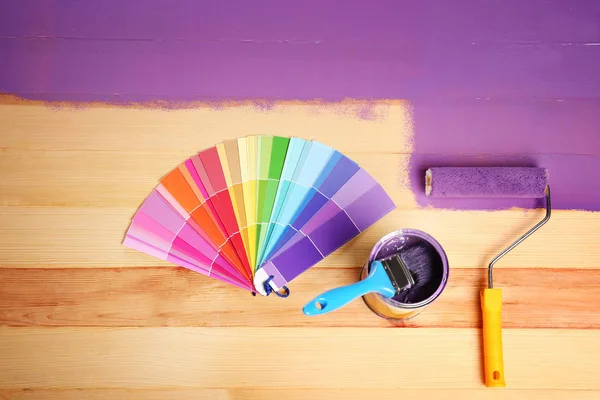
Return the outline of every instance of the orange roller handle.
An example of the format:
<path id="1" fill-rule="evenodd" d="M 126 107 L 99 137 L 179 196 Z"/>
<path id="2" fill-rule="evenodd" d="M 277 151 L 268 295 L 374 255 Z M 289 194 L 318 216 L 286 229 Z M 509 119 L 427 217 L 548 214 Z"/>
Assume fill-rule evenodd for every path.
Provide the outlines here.
<path id="1" fill-rule="evenodd" d="M 504 372 L 502 337 L 502 319 L 501 315 L 502 303 L 502 294 L 501 289 L 484 289 L 481 293 L 481 305 L 483 317 L 483 346 L 484 358 L 485 380 L 485 386 L 490 387 L 506 387 Z"/>

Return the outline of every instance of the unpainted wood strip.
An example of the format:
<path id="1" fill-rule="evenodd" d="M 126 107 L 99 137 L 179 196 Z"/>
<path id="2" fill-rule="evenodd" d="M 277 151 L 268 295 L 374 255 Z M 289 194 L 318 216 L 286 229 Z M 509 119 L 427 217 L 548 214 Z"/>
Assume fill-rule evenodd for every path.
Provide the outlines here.
<path id="1" fill-rule="evenodd" d="M 386 100 L 372 101 L 350 100 L 339 102 L 302 102 L 298 101 L 266 102 L 238 101 L 193 104 L 191 109 L 179 110 L 159 104 L 154 107 L 105 107 L 101 105 L 46 105 L 41 102 L 17 102 L 7 97 L 0 97 L 0 147 L 10 149 L 77 150 L 169 152 L 191 154 L 229 139 L 251 135 L 269 134 L 319 140 L 342 152 L 403 152 L 411 150 L 412 127 L 409 112 L 410 103 L 400 100 Z"/>
<path id="2" fill-rule="evenodd" d="M 100 269 L 0 269 L 0 325 L 13 326 L 97 326 L 116 327 L 139 326 L 185 326 L 230 327 L 256 326 L 269 327 L 387 327 L 399 326 L 416 327 L 451 327 L 458 328 L 481 327 L 479 291 L 486 285 L 486 271 L 473 269 L 453 269 L 446 289 L 435 302 L 418 316 L 406 322 L 385 320 L 373 314 L 361 299 L 325 316 L 305 317 L 301 310 L 304 305 L 319 294 L 335 287 L 354 283 L 359 277 L 359 269 L 312 269 L 289 285 L 292 295 L 287 298 L 252 296 L 247 292 L 185 269 L 159 268 Z M 545 269 L 507 269 L 496 272 L 495 285 L 503 290 L 503 328 L 545 328 L 600 329 L 600 274 L 593 270 Z"/>
<path id="3" fill-rule="evenodd" d="M 0 333 L 0 388 L 30 387 L 81 388 L 113 387 L 150 388 L 170 386 L 223 388 L 234 387 L 312 388 L 351 389 L 355 388 L 406 389 L 482 389 L 481 331 L 477 329 L 284 328 L 78 328 L 2 327 Z M 579 389 L 600 390 L 600 382 L 597 378 L 597 355 L 600 350 L 600 330 L 532 330 L 506 329 L 503 335 L 505 370 L 508 387 L 512 389 Z"/>
<path id="4" fill-rule="evenodd" d="M 118 389 L 97 388 L 91 389 L 38 389 L 26 388 L 0 390 L 0 399 L 15 400 L 62 400 L 67 399 L 90 400 L 251 400 L 340 400 L 363 400 L 367 398 L 375 398 L 381 400 L 396 400 L 400 397 L 407 398 L 423 398 L 429 400 L 445 400 L 452 399 L 475 400 L 485 399 L 490 400 L 503 400 L 508 398 L 516 400 L 535 400 L 541 398 L 545 400 L 596 400 L 600 395 L 599 391 L 577 390 L 514 390 L 506 389 L 500 390 L 478 389 L 467 390 L 411 389 L 379 389 L 375 388 L 365 389 L 296 389 L 274 388 L 250 389 L 231 388 L 225 389 L 198 388 Z"/>

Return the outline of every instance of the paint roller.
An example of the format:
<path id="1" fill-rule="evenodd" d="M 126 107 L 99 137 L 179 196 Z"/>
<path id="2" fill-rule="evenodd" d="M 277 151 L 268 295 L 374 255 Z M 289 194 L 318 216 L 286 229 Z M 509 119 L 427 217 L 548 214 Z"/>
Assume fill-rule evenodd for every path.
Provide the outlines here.
<path id="1" fill-rule="evenodd" d="M 501 290 L 493 287 L 493 268 L 495 263 L 536 231 L 549 220 L 551 212 L 550 191 L 548 183 L 548 174 L 546 169 L 533 167 L 435 167 L 427 170 L 425 176 L 425 189 L 427 196 L 454 198 L 460 197 L 481 198 L 485 197 L 508 198 L 546 198 L 546 213 L 544 218 L 513 243 L 497 255 L 490 263 L 488 267 L 488 288 L 482 290 L 480 295 L 483 320 L 483 343 L 485 378 L 485 386 L 490 387 L 506 387 L 504 371 L 502 340 L 502 324 L 501 315 L 502 301 Z"/>

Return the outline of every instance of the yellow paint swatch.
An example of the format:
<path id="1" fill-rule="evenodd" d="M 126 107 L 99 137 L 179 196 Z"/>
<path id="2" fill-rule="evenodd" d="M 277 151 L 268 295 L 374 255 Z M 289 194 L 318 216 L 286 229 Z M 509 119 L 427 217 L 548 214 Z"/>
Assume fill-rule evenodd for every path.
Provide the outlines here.
<path id="1" fill-rule="evenodd" d="M 254 221 L 253 215 L 255 215 L 252 198 L 250 179 L 250 169 L 248 153 L 248 142 L 247 138 L 238 138 L 238 151 L 240 163 L 240 171 L 243 193 L 246 221 L 246 228 L 248 239 L 248 244 L 247 253 L 252 271 L 255 270 L 256 263 L 256 259 L 253 258 L 251 249 L 256 246 L 256 228 L 252 221 Z"/>
<path id="2" fill-rule="evenodd" d="M 257 253 L 256 249 L 258 244 L 257 239 L 257 206 L 256 202 L 258 174 L 257 162 L 258 164 L 257 149 L 258 141 L 256 136 L 251 136 L 247 138 L 247 147 L 249 176 L 249 198 L 248 196 L 250 213 L 247 214 L 249 240 L 250 248 L 249 255 L 251 266 L 256 271 L 257 263 Z"/>

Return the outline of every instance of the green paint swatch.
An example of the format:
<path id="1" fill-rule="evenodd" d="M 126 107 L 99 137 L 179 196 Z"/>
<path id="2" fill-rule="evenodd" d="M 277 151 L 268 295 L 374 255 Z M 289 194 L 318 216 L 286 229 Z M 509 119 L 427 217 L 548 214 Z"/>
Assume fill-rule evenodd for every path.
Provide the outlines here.
<path id="1" fill-rule="evenodd" d="M 274 136 L 261 136 L 259 143 L 259 178 L 257 194 L 257 221 L 258 225 L 257 230 L 257 252 L 258 256 L 257 260 L 261 259 L 263 249 L 267 234 L 269 224 L 286 155 L 289 142 L 289 138 Z M 257 268 L 260 266 L 257 261 Z"/>

